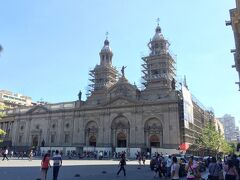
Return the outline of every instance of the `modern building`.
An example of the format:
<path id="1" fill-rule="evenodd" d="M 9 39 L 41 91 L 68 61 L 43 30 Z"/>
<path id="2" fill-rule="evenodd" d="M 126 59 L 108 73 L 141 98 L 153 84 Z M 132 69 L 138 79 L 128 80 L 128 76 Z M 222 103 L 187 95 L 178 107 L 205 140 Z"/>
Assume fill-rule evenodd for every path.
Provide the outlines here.
<path id="1" fill-rule="evenodd" d="M 4 104 L 6 107 L 13 108 L 17 107 L 32 106 L 32 101 L 31 97 L 25 96 L 21 94 L 17 93 L 14 93 L 10 91 L 4 90 L 0 90 L 0 102 Z"/>
<path id="2" fill-rule="evenodd" d="M 233 32 L 235 41 L 235 45 L 236 49 L 232 49 L 231 51 L 234 55 L 235 64 L 231 67 L 236 68 L 237 73 L 238 71 L 239 81 L 235 83 L 239 85 L 239 92 L 240 90 L 240 0 L 236 0 L 236 8 L 230 10 L 230 16 L 231 20 L 230 21 L 226 21 L 226 25 L 231 25 L 232 27 Z"/>
<path id="3" fill-rule="evenodd" d="M 239 144 L 240 140 L 240 132 L 239 127 L 237 127 L 235 128 L 235 132 L 236 142 L 238 142 Z"/>
<path id="4" fill-rule="evenodd" d="M 178 88 L 175 81 L 176 77 L 175 61 L 169 50 L 169 44 L 162 34 L 159 24 L 155 29 L 155 33 L 148 45 L 149 51 L 149 55 L 142 58 L 143 78 L 144 89 L 138 89 L 135 85 L 130 83 L 125 75 L 126 66 L 123 66 L 120 74 L 113 65 L 113 52 L 110 47 L 110 41 L 106 39 L 100 53 L 100 62 L 94 69 L 90 70 L 90 90 L 85 101 L 82 100 L 82 92 L 79 93 L 79 100 L 72 102 L 40 105 L 32 107 L 20 108 L 6 111 L 7 116 L 0 121 L 0 125 L 9 128 L 12 147 L 23 148 L 41 147 L 41 149 L 57 149 L 65 151 L 70 150 L 82 151 L 89 150 L 105 150 L 114 152 L 125 151 L 131 156 L 137 151 L 166 152 L 171 153 L 176 152 L 180 145 L 193 143 L 198 135 L 206 123 L 214 119 L 214 114 L 204 108 L 194 99 L 185 85 Z"/>
<path id="5" fill-rule="evenodd" d="M 218 118 L 222 123 L 224 127 L 224 131 L 225 139 L 229 142 L 236 141 L 237 137 L 236 138 L 236 133 L 235 118 L 232 116 L 228 114 L 225 114 L 222 118 Z"/>
<path id="6" fill-rule="evenodd" d="M 224 128 L 223 123 L 219 120 L 221 119 L 215 118 L 214 120 L 214 124 L 216 129 L 219 133 L 220 135 L 224 135 Z"/>

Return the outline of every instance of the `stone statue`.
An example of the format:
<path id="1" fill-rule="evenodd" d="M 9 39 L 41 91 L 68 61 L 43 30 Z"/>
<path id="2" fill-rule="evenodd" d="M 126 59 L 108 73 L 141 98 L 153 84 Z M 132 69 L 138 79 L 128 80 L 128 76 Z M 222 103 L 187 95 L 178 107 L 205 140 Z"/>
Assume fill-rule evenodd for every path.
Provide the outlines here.
<path id="1" fill-rule="evenodd" d="M 78 95 L 79 101 L 81 101 L 82 94 L 81 90 Z"/>
<path id="2" fill-rule="evenodd" d="M 141 95 L 141 91 L 138 89 L 136 89 L 136 96 L 137 100 L 139 100 Z"/>
<path id="3" fill-rule="evenodd" d="M 172 90 L 175 90 L 176 88 L 176 82 L 174 78 L 173 77 L 171 84 Z"/>
<path id="4" fill-rule="evenodd" d="M 122 66 L 121 73 L 122 73 L 122 77 L 125 77 L 125 68 L 128 66 Z"/>
<path id="5" fill-rule="evenodd" d="M 45 143 L 44 138 L 41 143 L 41 147 L 44 147 L 45 145 Z"/>

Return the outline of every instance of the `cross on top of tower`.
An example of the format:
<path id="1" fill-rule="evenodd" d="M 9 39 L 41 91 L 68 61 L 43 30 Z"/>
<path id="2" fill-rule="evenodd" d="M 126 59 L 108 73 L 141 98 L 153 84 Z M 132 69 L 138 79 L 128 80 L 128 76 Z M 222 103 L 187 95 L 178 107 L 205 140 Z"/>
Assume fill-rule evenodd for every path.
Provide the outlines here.
<path id="1" fill-rule="evenodd" d="M 104 34 L 106 35 L 106 39 L 108 39 L 108 37 L 109 33 L 107 32 Z"/>
<path id="2" fill-rule="evenodd" d="M 155 31 L 157 32 L 155 33 L 161 33 L 161 29 L 159 25 L 160 19 L 161 18 L 157 18 L 157 26 Z"/>
<path id="3" fill-rule="evenodd" d="M 159 27 L 160 18 L 157 18 L 156 22 L 157 20 L 157 24 Z"/>
<path id="4" fill-rule="evenodd" d="M 106 40 L 105 38 L 104 44 L 105 46 L 109 46 L 108 36 L 109 34 L 107 31 L 105 34 L 106 36 Z"/>

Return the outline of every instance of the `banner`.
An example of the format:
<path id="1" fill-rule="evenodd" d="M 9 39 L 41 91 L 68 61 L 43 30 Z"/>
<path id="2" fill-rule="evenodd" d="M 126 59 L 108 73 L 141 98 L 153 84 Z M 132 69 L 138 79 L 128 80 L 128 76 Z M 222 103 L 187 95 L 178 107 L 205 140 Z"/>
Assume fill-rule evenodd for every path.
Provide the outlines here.
<path id="1" fill-rule="evenodd" d="M 188 123 L 192 123 L 194 122 L 193 109 L 193 105 L 192 101 L 191 94 L 188 89 L 184 86 L 182 86 L 183 102 L 184 117 L 184 121 L 185 121 L 184 125 L 186 124 L 187 127 Z"/>

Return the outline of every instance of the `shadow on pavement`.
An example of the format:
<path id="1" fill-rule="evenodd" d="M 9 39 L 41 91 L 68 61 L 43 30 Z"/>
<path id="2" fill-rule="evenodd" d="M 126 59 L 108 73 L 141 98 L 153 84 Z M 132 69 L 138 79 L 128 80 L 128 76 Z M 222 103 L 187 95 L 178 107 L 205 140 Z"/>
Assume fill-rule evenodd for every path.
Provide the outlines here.
<path id="1" fill-rule="evenodd" d="M 125 178 L 122 171 L 117 177 L 116 173 L 117 173 L 119 167 L 116 165 L 78 165 L 74 166 L 62 166 L 60 169 L 59 176 L 58 180 L 75 180 L 82 179 L 91 180 L 100 179 L 104 180 L 117 179 L 132 179 L 132 180 L 136 179 L 140 180 L 145 179 L 153 179 L 155 173 L 151 171 L 148 165 L 146 165 L 145 167 L 141 166 L 140 170 L 137 165 L 127 165 L 126 167 L 126 171 L 127 175 Z M 40 167 L 1 167 L 0 169 L 1 179 L 6 180 L 36 180 L 40 178 Z M 51 167 L 48 171 L 47 179 L 52 179 L 52 169 Z"/>

